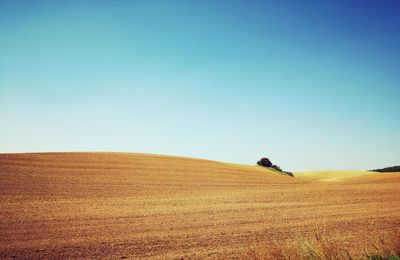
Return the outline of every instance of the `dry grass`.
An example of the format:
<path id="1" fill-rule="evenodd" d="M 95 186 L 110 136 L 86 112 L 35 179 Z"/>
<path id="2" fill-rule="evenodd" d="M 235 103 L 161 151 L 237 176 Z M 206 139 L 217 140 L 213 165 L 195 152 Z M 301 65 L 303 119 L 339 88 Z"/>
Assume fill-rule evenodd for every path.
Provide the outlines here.
<path id="1" fill-rule="evenodd" d="M 370 237 L 361 239 L 364 241 L 361 245 L 356 246 L 348 241 L 346 241 L 339 237 L 332 237 L 324 232 L 321 232 L 321 226 L 316 226 L 317 228 L 313 236 L 305 238 L 290 239 L 283 241 L 268 241 L 254 245 L 244 250 L 240 258 L 249 260 L 264 259 L 278 259 L 282 260 L 297 259 L 311 259 L 326 260 L 335 259 L 340 260 L 363 259 L 384 260 L 382 259 L 400 260 L 400 229 L 396 229 L 391 231 L 371 233 Z"/>
<path id="2" fill-rule="evenodd" d="M 152 155 L 113 153 L 49 153 L 45 154 L 0 154 L 0 258 L 98 258 L 227 258 L 240 257 L 246 247 L 270 241 L 274 242 L 278 252 L 285 244 L 289 247 L 300 238 L 309 238 L 315 234 L 315 223 L 323 223 L 324 234 L 329 234 L 329 239 L 345 241 L 349 247 L 362 251 L 376 232 L 391 232 L 400 226 L 400 174 L 372 173 L 334 181 L 322 181 L 304 176 L 292 178 L 254 166 L 246 166 L 194 159 Z"/>

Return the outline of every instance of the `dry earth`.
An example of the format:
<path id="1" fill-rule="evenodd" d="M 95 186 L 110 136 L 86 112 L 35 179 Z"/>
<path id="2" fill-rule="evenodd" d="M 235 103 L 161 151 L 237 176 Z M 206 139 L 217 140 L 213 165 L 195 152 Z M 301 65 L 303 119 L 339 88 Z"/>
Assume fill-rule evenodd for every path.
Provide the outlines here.
<path id="1" fill-rule="evenodd" d="M 375 234 L 400 228 L 400 173 L 334 172 L 302 173 L 293 178 L 255 166 L 246 166 L 187 158 L 153 155 L 114 153 L 44 153 L 40 154 L 0 154 L 0 258 L 185 258 L 236 258 L 246 247 L 268 240 L 283 240 L 312 235 L 316 227 L 328 235 L 340 238 L 360 249 L 366 240 Z"/>

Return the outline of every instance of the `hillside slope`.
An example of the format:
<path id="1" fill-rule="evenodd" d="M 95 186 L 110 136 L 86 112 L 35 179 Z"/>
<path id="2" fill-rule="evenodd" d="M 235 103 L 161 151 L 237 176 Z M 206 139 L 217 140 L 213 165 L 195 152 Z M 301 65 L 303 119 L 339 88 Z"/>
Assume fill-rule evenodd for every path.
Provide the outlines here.
<path id="1" fill-rule="evenodd" d="M 399 191 L 400 179 L 398 175 L 390 175 L 390 181 L 381 181 L 387 179 L 386 175 L 376 175 L 368 181 L 363 177 L 357 181 L 318 182 L 313 179 L 288 177 L 256 166 L 247 166 L 188 158 L 153 155 L 117 153 L 44 153 L 40 154 L 0 154 L 0 258 L 130 258 L 210 258 L 235 256 L 245 248 L 253 244 L 267 240 L 284 240 L 312 233 L 316 224 L 324 222 L 324 228 L 330 236 L 340 235 L 355 243 L 377 231 L 392 230 L 400 226 L 400 198 Z"/>
<path id="2" fill-rule="evenodd" d="M 296 176 L 299 180 L 300 179 L 311 181 L 322 181 L 327 182 L 336 181 L 340 181 L 352 179 L 359 177 L 361 177 L 373 175 L 373 173 L 366 171 L 316 171 L 314 172 L 305 172 L 297 173 Z"/>
<path id="3" fill-rule="evenodd" d="M 2 179 L 1 185 L 2 193 L 8 192 L 12 194 L 29 192 L 29 196 L 35 195 L 80 196 L 95 195 L 99 196 L 136 195 L 152 193 L 193 191 L 193 189 L 211 189 L 219 187 L 250 186 L 274 183 L 288 183 L 294 181 L 274 171 L 257 166 L 246 166 L 191 158 L 144 154 L 112 153 L 34 153 L 32 154 L 0 154 L 1 175 Z"/>

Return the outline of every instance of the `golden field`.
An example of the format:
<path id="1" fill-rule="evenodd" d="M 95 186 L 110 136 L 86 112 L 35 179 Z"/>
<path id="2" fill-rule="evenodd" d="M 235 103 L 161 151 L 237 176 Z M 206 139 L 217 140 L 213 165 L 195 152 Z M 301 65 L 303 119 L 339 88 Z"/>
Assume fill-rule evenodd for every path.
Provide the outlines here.
<path id="1" fill-rule="evenodd" d="M 182 258 L 257 258 L 252 248 L 261 248 L 270 242 L 282 244 L 321 233 L 334 241 L 342 241 L 356 254 L 361 252 L 371 240 L 382 234 L 392 233 L 400 230 L 400 173 L 374 173 L 359 171 L 346 171 L 303 173 L 295 174 L 294 178 L 257 166 L 248 166 L 189 158 L 154 155 L 118 153 L 38 153 L 34 154 L 0 154 L 0 258 L 116 258 L 157 258 L 161 259 Z"/>

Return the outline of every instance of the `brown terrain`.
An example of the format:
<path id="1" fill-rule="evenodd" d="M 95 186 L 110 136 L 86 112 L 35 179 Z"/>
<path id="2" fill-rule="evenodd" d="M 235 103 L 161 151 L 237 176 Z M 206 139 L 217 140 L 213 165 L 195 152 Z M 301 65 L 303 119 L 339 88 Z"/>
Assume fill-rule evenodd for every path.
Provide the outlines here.
<path id="1" fill-rule="evenodd" d="M 400 229 L 400 173 L 342 172 L 299 173 L 294 178 L 257 166 L 247 166 L 188 158 L 153 155 L 117 153 L 39 153 L 34 154 L 0 154 L 0 258 L 116 258 L 202 258 L 239 258 L 248 247 L 270 241 L 285 241 L 314 235 L 316 228 L 328 236 L 343 240 L 355 250 L 361 250 L 368 239 L 382 233 Z"/>

